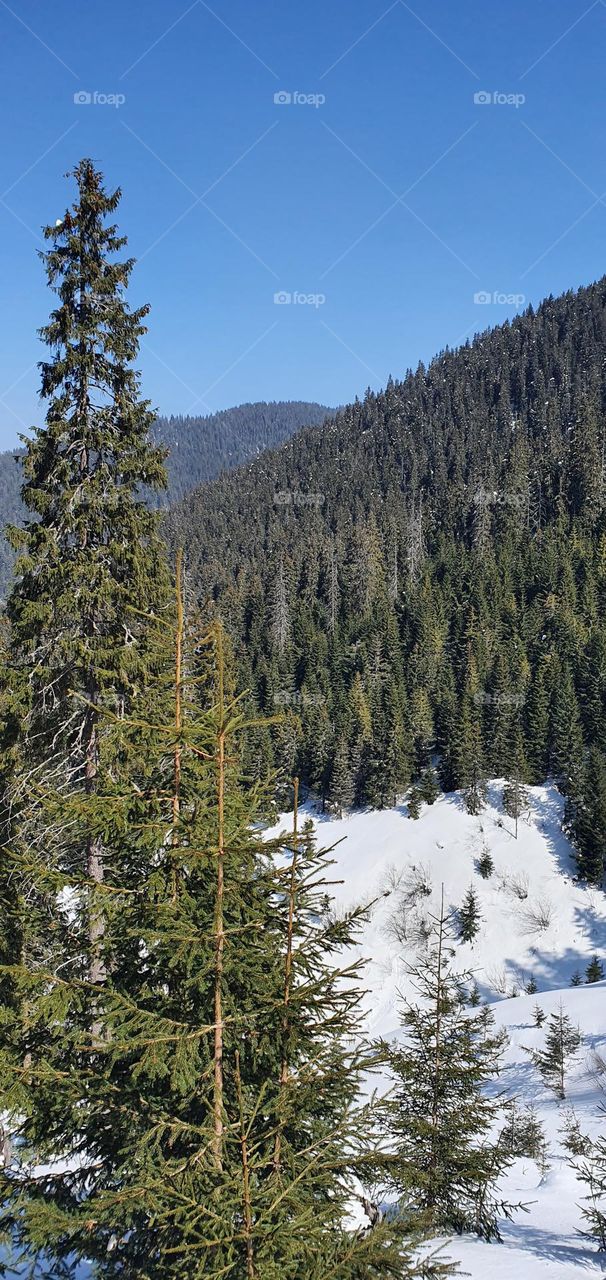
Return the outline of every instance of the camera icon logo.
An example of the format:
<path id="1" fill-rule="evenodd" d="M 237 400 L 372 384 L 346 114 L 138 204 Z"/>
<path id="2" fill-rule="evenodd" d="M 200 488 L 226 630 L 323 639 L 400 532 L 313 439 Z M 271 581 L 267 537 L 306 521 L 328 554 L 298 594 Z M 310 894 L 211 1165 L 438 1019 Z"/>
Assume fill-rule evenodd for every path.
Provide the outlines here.
<path id="1" fill-rule="evenodd" d="M 282 290 L 274 293 L 274 304 L 281 305 L 290 304 L 292 300 L 292 296 L 290 292 Z"/>
<path id="2" fill-rule="evenodd" d="M 492 303 L 492 295 L 489 291 L 482 290 L 474 293 L 474 304 L 488 304 Z"/>
<path id="3" fill-rule="evenodd" d="M 287 105 L 292 103 L 292 93 L 285 91 L 279 91 L 273 94 L 273 99 L 275 105 Z"/>
<path id="4" fill-rule="evenodd" d="M 474 93 L 473 101 L 477 105 L 486 105 L 492 103 L 492 94 L 487 91 L 478 91 Z"/>
<path id="5" fill-rule="evenodd" d="M 79 91 L 74 94 L 73 100 L 76 105 L 89 105 L 92 101 L 92 93 L 85 91 Z"/>

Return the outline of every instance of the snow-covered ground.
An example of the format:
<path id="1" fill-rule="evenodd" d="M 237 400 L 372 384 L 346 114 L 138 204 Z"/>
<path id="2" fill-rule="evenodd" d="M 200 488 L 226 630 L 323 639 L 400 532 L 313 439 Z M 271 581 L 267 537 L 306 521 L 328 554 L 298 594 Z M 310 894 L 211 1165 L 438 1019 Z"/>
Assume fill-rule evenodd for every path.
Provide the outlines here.
<path id="1" fill-rule="evenodd" d="M 530 788 L 531 809 L 514 838 L 514 823 L 501 812 L 502 783 L 494 782 L 489 789 L 489 804 L 478 818 L 467 815 L 458 794 L 442 797 L 412 821 L 403 805 L 389 811 L 353 813 L 341 819 L 329 818 L 308 807 L 301 816 L 313 818 L 321 848 L 338 843 L 333 853 L 337 903 L 344 908 L 377 898 L 361 940 L 360 953 L 366 958 L 367 1016 L 369 1032 L 390 1038 L 398 1034 L 398 993 L 410 990 L 405 961 L 410 959 L 425 914 L 438 912 L 443 884 L 445 908 L 457 908 L 472 883 L 483 918 L 474 944 L 458 944 L 456 968 L 473 969 L 481 995 L 493 1004 L 498 1025 L 506 1026 L 510 1040 L 500 1085 L 523 1103 L 533 1103 L 546 1133 L 549 1167 L 543 1174 L 531 1159 L 517 1159 L 502 1187 L 507 1198 L 530 1206 L 511 1224 L 503 1224 L 503 1244 L 486 1244 L 471 1238 L 449 1241 L 446 1251 L 473 1280 L 579 1280 L 606 1272 L 606 1259 L 579 1235 L 582 1187 L 576 1180 L 560 1140 L 565 1113 L 573 1107 L 583 1132 L 596 1135 L 606 1124 L 598 1109 L 606 1100 L 606 982 L 570 988 L 572 974 L 584 971 L 594 954 L 606 961 L 606 895 L 575 883 L 571 849 L 561 831 L 562 799 L 553 787 Z M 569 1075 L 566 1102 L 559 1102 L 543 1084 L 524 1047 L 541 1046 L 545 1031 L 535 1028 L 533 1012 L 537 1001 L 549 1016 L 561 1003 L 583 1034 L 583 1047 Z M 405 915 L 407 940 L 401 941 L 404 900 L 415 882 L 425 886 Z M 487 846 L 495 867 L 488 880 L 478 875 L 476 861 Z M 270 835 L 290 827 L 293 815 L 283 814 Z M 537 985 L 537 994 L 524 994 L 531 977 Z"/>

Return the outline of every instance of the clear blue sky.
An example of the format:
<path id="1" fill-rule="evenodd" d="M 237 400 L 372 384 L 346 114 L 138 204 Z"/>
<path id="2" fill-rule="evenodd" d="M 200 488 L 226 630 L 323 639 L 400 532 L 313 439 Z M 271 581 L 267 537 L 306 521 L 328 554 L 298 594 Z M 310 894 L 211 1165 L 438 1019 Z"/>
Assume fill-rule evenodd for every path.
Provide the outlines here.
<path id="1" fill-rule="evenodd" d="M 0 0 L 2 155 L 0 269 L 4 286 L 0 354 L 0 446 L 11 447 L 21 429 L 40 419 L 36 362 L 43 352 L 35 334 L 51 304 L 36 251 L 40 225 L 62 215 L 72 191 L 63 174 L 81 156 L 90 155 L 124 194 L 119 221 L 139 262 L 132 277 L 131 300 L 152 303 L 149 334 L 141 358 L 145 392 L 162 412 L 204 412 L 250 399 L 301 398 L 343 402 L 514 312 L 522 295 L 528 303 L 597 278 L 606 270 L 605 4 L 583 0 L 411 0 L 303 0 L 103 0 L 102 4 Z M 122 96 L 125 102 L 73 102 L 77 93 Z M 314 101 L 273 102 L 280 93 L 316 96 Z M 273 295 L 282 290 L 298 300 L 276 305 Z M 491 296 L 488 305 L 473 302 L 479 290 Z"/>

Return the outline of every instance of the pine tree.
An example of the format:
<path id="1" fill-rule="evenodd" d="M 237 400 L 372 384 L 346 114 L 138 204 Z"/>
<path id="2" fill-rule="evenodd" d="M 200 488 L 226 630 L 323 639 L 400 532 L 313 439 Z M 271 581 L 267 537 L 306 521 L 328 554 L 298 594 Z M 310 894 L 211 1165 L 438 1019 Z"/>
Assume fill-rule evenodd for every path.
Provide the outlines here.
<path id="1" fill-rule="evenodd" d="M 474 980 L 471 986 L 468 997 L 468 1002 L 471 1008 L 479 1007 L 481 1003 L 481 996 L 477 981 Z"/>
<path id="2" fill-rule="evenodd" d="M 435 770 L 430 764 L 423 771 L 420 777 L 418 785 L 419 792 L 424 802 L 430 805 L 436 801 L 440 793 L 439 786 Z"/>
<path id="3" fill-rule="evenodd" d="M 414 820 L 419 820 L 421 809 L 422 797 L 419 788 L 414 784 L 410 789 L 407 798 L 407 804 L 408 816 Z"/>
<path id="4" fill-rule="evenodd" d="M 473 886 L 470 886 L 465 896 L 463 903 L 456 913 L 457 917 L 458 936 L 461 942 L 473 943 L 478 933 L 481 922 L 481 915 Z"/>
<path id="5" fill-rule="evenodd" d="M 10 806 L 18 815 L 18 837 L 32 848 L 43 844 L 47 858 L 72 859 L 86 869 L 93 887 L 103 883 L 106 854 L 102 831 L 93 836 L 77 819 L 68 847 L 49 830 L 43 795 L 60 781 L 65 793 L 89 795 L 102 784 L 108 766 L 100 720 L 105 709 L 121 714 L 133 703 L 149 677 L 148 622 L 139 609 L 143 601 L 148 612 L 160 614 L 167 601 L 168 581 L 157 517 L 142 500 L 142 487 L 161 488 L 166 482 L 162 452 L 151 446 L 148 433 L 154 417 L 147 402 L 139 398 L 139 375 L 133 368 L 148 306 L 131 312 L 124 296 L 134 261 L 117 257 L 127 241 L 107 219 L 119 204 L 120 190 L 108 195 L 90 159 L 76 166 L 77 201 L 60 222 L 44 229 L 51 247 L 42 253 L 49 285 L 58 295 L 58 304 L 41 333 L 52 355 L 42 366 L 42 396 L 48 403 L 46 425 L 25 439 L 23 501 L 30 516 L 23 527 L 9 532 L 18 553 L 15 581 L 6 608 L 11 631 L 8 660 L 10 685 L 20 705 L 19 766 L 11 782 Z M 91 889 L 87 952 L 92 977 L 104 980 L 103 925 L 96 888 Z M 41 915 L 54 913 L 50 897 Z M 4 722 L 4 742 L 12 728 Z"/>
<path id="6" fill-rule="evenodd" d="M 540 784 L 545 780 L 548 771 L 549 755 L 548 745 L 549 741 L 550 700 L 544 661 L 536 669 L 532 678 L 524 711 L 525 715 L 525 733 L 526 751 L 529 768 L 529 781 L 534 784 Z"/>
<path id="7" fill-rule="evenodd" d="M 544 1130 L 533 1106 L 520 1107 L 517 1099 L 513 1099 L 508 1105 L 507 1121 L 500 1134 L 499 1141 L 507 1153 L 513 1157 L 527 1157 L 536 1161 L 541 1167 L 545 1167 L 547 1150 Z"/>
<path id="8" fill-rule="evenodd" d="M 577 1176 L 587 1189 L 587 1193 L 582 1200 L 582 1217 L 586 1225 L 583 1234 L 596 1243 L 600 1252 L 606 1252 L 606 1140 L 602 1134 L 592 1141 L 585 1135 L 580 1136 L 576 1151 L 572 1145 L 573 1154 L 583 1157 L 570 1162 Z"/>
<path id="9" fill-rule="evenodd" d="M 602 961 L 596 956 L 593 957 L 586 969 L 586 984 L 591 984 L 603 980 L 604 976 L 604 967 Z"/>
<path id="10" fill-rule="evenodd" d="M 557 782 L 564 794 L 575 801 L 579 793 L 583 767 L 583 740 L 578 698 L 570 666 L 564 662 L 555 674 L 555 680 L 551 712 L 551 734 L 552 742 L 551 767 Z"/>
<path id="11" fill-rule="evenodd" d="M 479 875 L 484 879 L 490 878 L 494 871 L 494 863 L 488 846 L 484 845 L 480 856 L 477 862 L 477 870 Z"/>
<path id="12" fill-rule="evenodd" d="M 559 1099 L 565 1099 L 565 1090 L 566 1074 L 569 1066 L 577 1054 L 581 1044 L 580 1032 L 560 1005 L 559 1012 L 550 1015 L 543 1050 L 528 1050 L 534 1064 L 540 1072 L 546 1085 L 553 1089 Z"/>
<path id="13" fill-rule="evenodd" d="M 529 809 L 530 802 L 528 793 L 523 783 L 526 768 L 523 756 L 523 748 L 519 729 L 515 735 L 509 776 L 503 790 L 503 809 L 506 814 L 514 819 L 515 827 L 514 833 L 516 841 L 518 837 L 518 825 L 520 816 Z"/>
<path id="14" fill-rule="evenodd" d="M 576 851 L 579 875 L 593 884 L 600 886 L 603 880 L 606 863 L 606 756 L 598 747 L 592 746 L 589 750 L 582 776 L 569 803 L 567 817 Z"/>
<path id="15" fill-rule="evenodd" d="M 545 1021 L 547 1016 L 545 1012 L 537 1002 L 534 1007 L 533 1013 L 534 1025 L 539 1029 Z"/>
<path id="16" fill-rule="evenodd" d="M 404 1213 L 421 1214 L 431 1232 L 474 1232 L 485 1239 L 499 1239 L 499 1216 L 510 1216 L 513 1207 L 499 1201 L 496 1186 L 511 1159 L 490 1135 L 501 1108 L 500 1100 L 488 1097 L 484 1087 L 497 1075 L 504 1044 L 504 1035 L 494 1033 L 492 1016 L 487 1007 L 472 1015 L 461 999 L 462 988 L 470 976 L 454 973 L 451 967 L 454 952 L 449 945 L 443 907 L 429 953 L 421 968 L 409 970 L 421 1002 L 405 1001 L 402 1007 L 403 1042 L 385 1048 L 395 1085 L 385 1106 L 385 1123 L 391 1154 L 386 1159 L 386 1169 L 399 1194 Z"/>
<path id="17" fill-rule="evenodd" d="M 342 816 L 343 810 L 352 806 L 355 800 L 356 790 L 355 778 L 351 767 L 347 739 L 342 734 L 337 740 L 328 791 L 329 804 Z"/>

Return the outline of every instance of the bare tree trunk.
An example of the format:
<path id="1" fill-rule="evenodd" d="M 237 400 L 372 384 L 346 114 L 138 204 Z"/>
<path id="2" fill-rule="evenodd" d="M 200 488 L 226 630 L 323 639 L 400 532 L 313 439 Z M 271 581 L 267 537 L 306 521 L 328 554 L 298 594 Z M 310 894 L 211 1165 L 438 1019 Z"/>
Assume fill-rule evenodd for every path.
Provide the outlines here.
<path id="1" fill-rule="evenodd" d="M 89 939 L 90 945 L 89 968 L 89 981 L 94 984 L 102 984 L 106 975 L 106 970 L 102 955 L 102 948 L 105 928 L 102 908 L 95 892 L 96 886 L 101 885 L 104 879 L 104 860 L 101 840 L 89 836 L 87 840 L 86 855 L 86 868 L 88 877 L 91 882 L 89 917 Z M 98 741 L 97 712 L 91 709 L 86 744 L 85 773 L 85 790 L 89 796 L 95 791 L 98 774 Z M 89 691 L 90 701 L 96 703 L 96 687 Z"/>
<path id="2" fill-rule="evenodd" d="M 298 832 L 298 809 L 299 777 L 294 777 L 293 782 L 294 793 L 293 816 L 292 859 L 289 886 L 289 897 L 287 935 L 287 946 L 285 960 L 285 975 L 283 999 L 284 1013 L 282 1026 L 283 1036 L 283 1051 L 280 1072 L 280 1084 L 283 1088 L 287 1084 L 289 1075 L 289 1064 L 286 1049 L 286 1039 L 288 1032 L 288 1010 L 291 992 L 294 924 L 294 916 L 298 854 L 297 836 Z M 274 1156 L 274 1167 L 276 1171 L 280 1168 L 281 1148 L 281 1126 L 276 1133 Z"/>
<path id="3" fill-rule="evenodd" d="M 214 1002 L 214 1098 L 213 1102 L 214 1122 L 213 1152 L 218 1169 L 222 1167 L 223 1143 L 223 1018 L 222 992 L 224 959 L 224 884 L 225 862 L 225 822 L 224 813 L 225 791 L 225 728 L 224 705 L 224 663 L 221 633 L 217 628 L 217 652 L 219 721 L 217 743 L 217 869 L 214 927 L 215 957 Z"/>
<path id="4" fill-rule="evenodd" d="M 254 1259 L 253 1226 L 247 1137 L 244 1114 L 239 1052 L 236 1049 L 235 1058 L 235 1080 L 239 1111 L 240 1139 L 243 1185 L 243 1213 L 246 1250 L 247 1280 L 255 1280 L 256 1274 Z"/>
<path id="5" fill-rule="evenodd" d="M 172 846 L 177 846 L 179 838 L 178 827 L 180 811 L 181 759 L 182 699 L 183 634 L 184 630 L 183 575 L 183 548 L 178 548 L 176 555 L 176 624 L 175 647 L 175 744 L 173 770 L 172 824 Z M 175 903 L 177 895 L 177 868 L 173 860 L 172 873 L 172 898 Z"/>
<path id="6" fill-rule="evenodd" d="M 437 971 L 437 989 L 435 1019 L 435 1045 L 434 1058 L 432 1066 L 433 1078 L 431 1120 L 431 1140 L 430 1173 L 427 1190 L 427 1205 L 431 1208 L 435 1202 L 435 1190 L 432 1185 L 437 1159 L 437 1145 L 436 1141 L 439 1116 L 439 1081 L 441 1069 L 442 1003 L 442 971 L 444 920 L 444 888 L 442 884 L 438 942 Z"/>

